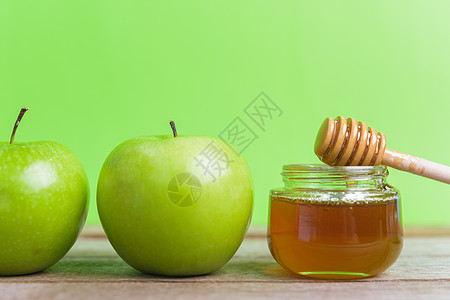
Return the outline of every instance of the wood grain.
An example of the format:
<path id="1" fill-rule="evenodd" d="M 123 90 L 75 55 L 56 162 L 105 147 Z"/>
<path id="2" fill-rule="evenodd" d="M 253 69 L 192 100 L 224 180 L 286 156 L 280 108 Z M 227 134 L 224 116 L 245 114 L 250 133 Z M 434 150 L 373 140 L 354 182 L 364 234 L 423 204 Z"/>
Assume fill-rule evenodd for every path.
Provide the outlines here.
<path id="1" fill-rule="evenodd" d="M 108 242 L 99 227 L 87 227 L 78 241 L 64 259 L 50 269 L 32 275 L 12 277 L 0 277 L 0 299 L 126 299 L 239 299 L 243 298 L 254 299 L 293 298 L 318 299 L 450 299 L 450 236 L 448 228 L 408 228 L 403 252 L 396 264 L 387 271 L 375 277 L 354 281 L 324 281 L 307 279 L 285 270 L 274 261 L 268 251 L 264 228 L 252 228 L 240 249 L 229 263 L 219 270 L 206 276 L 174 278 L 152 276 L 143 274 L 133 269 L 120 259 Z"/>

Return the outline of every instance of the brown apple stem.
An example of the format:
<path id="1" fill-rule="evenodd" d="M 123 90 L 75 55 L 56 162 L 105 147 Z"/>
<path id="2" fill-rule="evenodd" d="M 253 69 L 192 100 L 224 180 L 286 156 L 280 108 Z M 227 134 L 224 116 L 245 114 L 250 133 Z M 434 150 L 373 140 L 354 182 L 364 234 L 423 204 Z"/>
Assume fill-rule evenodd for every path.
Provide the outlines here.
<path id="1" fill-rule="evenodd" d="M 173 133 L 174 137 L 177 137 L 178 136 L 175 125 L 174 121 L 171 120 L 169 123 L 170 123 Z"/>
<path id="2" fill-rule="evenodd" d="M 20 112 L 15 123 L 12 134 L 11 133 L 10 144 L 13 144 L 15 136 L 15 134 L 20 122 L 26 111 L 30 110 L 29 109 L 28 107 L 23 107 Z"/>

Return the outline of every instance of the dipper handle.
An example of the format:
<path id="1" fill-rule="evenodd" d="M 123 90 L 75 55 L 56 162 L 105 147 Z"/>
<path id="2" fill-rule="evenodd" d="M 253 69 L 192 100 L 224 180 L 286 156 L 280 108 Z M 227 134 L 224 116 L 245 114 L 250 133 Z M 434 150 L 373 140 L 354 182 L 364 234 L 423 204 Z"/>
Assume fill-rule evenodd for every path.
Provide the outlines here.
<path id="1" fill-rule="evenodd" d="M 383 133 L 379 133 L 372 128 L 368 127 L 364 122 L 358 122 L 352 118 L 345 119 L 341 115 L 335 119 L 328 118 L 323 122 L 318 132 L 315 143 L 315 153 L 324 163 L 334 166 L 367 166 L 383 164 L 398 169 L 450 184 L 450 167 L 400 152 L 386 148 L 386 138 Z"/>
<path id="2" fill-rule="evenodd" d="M 450 184 L 450 167 L 424 159 L 415 156 L 389 149 L 385 149 L 385 152 L 381 164 L 389 166 L 395 168 L 399 170 L 405 171 L 442 182 Z"/>

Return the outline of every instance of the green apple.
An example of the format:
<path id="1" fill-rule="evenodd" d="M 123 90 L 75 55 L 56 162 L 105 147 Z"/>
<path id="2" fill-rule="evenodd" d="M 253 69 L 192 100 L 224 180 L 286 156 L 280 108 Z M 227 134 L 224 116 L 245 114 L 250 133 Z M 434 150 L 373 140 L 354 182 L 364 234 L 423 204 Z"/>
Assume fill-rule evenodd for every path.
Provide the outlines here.
<path id="1" fill-rule="evenodd" d="M 19 275 L 37 272 L 47 268 L 59 261 L 68 251 L 76 240 L 85 221 L 88 201 L 88 184 L 85 172 L 80 162 L 72 152 L 64 146 L 54 142 L 13 143 L 15 130 L 20 120 L 21 115 L 16 124 L 10 143 L 0 141 L 0 275 Z"/>
<path id="2" fill-rule="evenodd" d="M 253 187 L 250 171 L 244 159 L 232 147 L 221 139 L 204 136 L 177 136 L 174 130 L 174 136 L 158 136 L 136 137 L 124 142 L 115 148 L 105 161 L 99 177 L 97 193 L 97 204 L 102 225 L 112 245 L 119 255 L 131 266 L 145 273 L 169 276 L 189 276 L 209 273 L 222 267 L 234 254 L 242 242 L 251 218 L 253 199 Z"/>

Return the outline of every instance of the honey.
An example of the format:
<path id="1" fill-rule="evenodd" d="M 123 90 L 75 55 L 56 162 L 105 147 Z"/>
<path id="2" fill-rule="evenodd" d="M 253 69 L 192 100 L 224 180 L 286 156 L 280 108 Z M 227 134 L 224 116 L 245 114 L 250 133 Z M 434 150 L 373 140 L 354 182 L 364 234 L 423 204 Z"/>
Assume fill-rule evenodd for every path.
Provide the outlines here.
<path id="1" fill-rule="evenodd" d="M 270 215 L 268 233 L 269 248 L 276 261 L 285 268 L 303 276 L 325 279 L 354 279 L 370 277 L 383 272 L 395 262 L 400 254 L 403 245 L 398 192 L 384 181 L 387 174 L 386 167 L 337 167 L 290 165 L 284 167 L 283 174 L 286 184 L 285 188 L 272 190 L 270 202 Z"/>

